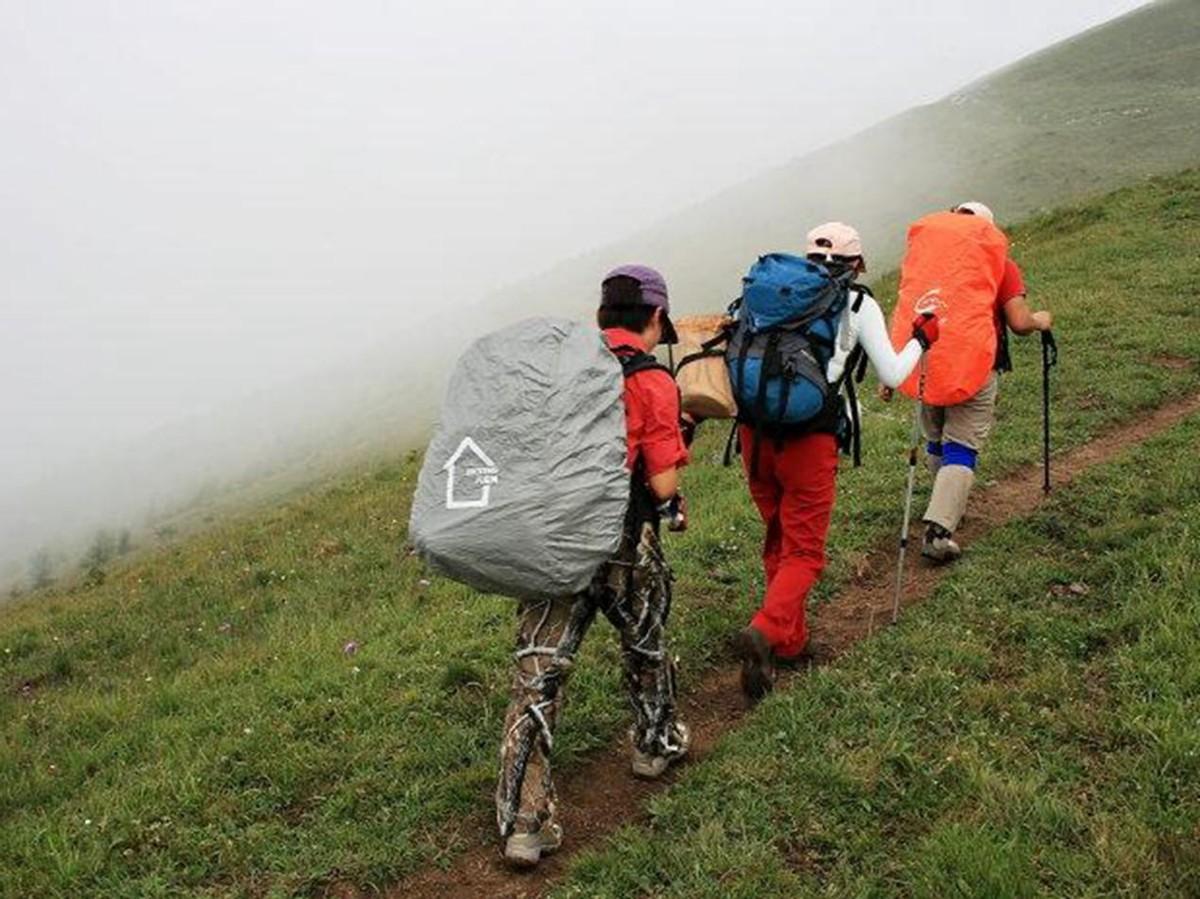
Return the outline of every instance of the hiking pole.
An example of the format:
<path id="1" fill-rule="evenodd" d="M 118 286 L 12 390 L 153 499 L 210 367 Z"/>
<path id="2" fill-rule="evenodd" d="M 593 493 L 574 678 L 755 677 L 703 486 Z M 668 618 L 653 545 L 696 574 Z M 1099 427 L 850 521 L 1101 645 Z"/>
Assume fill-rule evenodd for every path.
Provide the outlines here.
<path id="1" fill-rule="evenodd" d="M 901 596 L 903 588 L 904 566 L 909 537 L 911 512 L 914 490 L 920 439 L 920 430 L 926 375 L 926 358 L 921 356 L 917 399 L 915 404 L 911 444 L 909 454 L 907 482 L 904 507 L 904 512 L 898 559 L 897 577 L 892 612 L 892 624 L 898 621 Z"/>
<path id="2" fill-rule="evenodd" d="M 1051 330 L 1041 331 L 1041 339 L 1043 370 L 1043 444 L 1044 476 L 1043 487 L 1044 493 L 1048 494 L 1051 490 L 1050 467 L 1050 369 L 1058 364 L 1057 347 Z"/>

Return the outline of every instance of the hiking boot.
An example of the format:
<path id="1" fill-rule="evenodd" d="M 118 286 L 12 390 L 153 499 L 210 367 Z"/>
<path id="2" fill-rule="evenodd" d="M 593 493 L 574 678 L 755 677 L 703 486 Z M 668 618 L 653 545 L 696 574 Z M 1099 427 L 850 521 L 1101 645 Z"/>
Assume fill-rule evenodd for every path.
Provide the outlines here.
<path id="1" fill-rule="evenodd" d="M 684 723 L 676 722 L 672 727 L 675 747 L 666 753 L 657 755 L 640 751 L 635 744 L 632 761 L 632 771 L 635 776 L 647 779 L 656 779 L 662 775 L 670 765 L 686 756 L 690 746 L 690 729 Z"/>
<path id="2" fill-rule="evenodd" d="M 930 523 L 926 531 L 922 545 L 922 556 L 938 564 L 953 562 L 961 556 L 962 551 L 958 544 L 952 539 L 949 531 L 936 524 Z"/>
<path id="3" fill-rule="evenodd" d="M 553 822 L 546 822 L 538 832 L 512 834 L 506 840 L 504 848 L 504 858 L 511 866 L 529 868 L 537 865 L 543 854 L 549 854 L 560 847 L 563 835 L 561 826 Z"/>
<path id="4" fill-rule="evenodd" d="M 774 663 L 772 650 L 763 634 L 751 625 L 738 634 L 735 643 L 735 650 L 742 663 L 741 674 L 741 690 L 751 704 L 756 703 L 772 690 L 774 677 Z"/>

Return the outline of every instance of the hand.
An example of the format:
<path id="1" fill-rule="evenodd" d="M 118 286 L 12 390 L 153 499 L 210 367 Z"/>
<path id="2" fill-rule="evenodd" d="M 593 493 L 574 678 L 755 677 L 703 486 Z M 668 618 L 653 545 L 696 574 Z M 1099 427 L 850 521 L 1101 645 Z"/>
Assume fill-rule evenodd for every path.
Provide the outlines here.
<path id="1" fill-rule="evenodd" d="M 688 522 L 687 504 L 686 500 L 682 494 L 676 494 L 677 503 L 674 517 L 669 521 L 668 529 L 673 532 L 683 532 L 687 530 Z"/>
<path id="2" fill-rule="evenodd" d="M 1036 330 L 1045 332 L 1052 330 L 1053 316 L 1049 311 L 1043 310 L 1033 313 L 1031 317 Z"/>
<path id="3" fill-rule="evenodd" d="M 878 395 L 881 400 L 886 403 L 890 403 L 894 395 L 894 389 L 881 384 L 878 390 Z"/>
<path id="4" fill-rule="evenodd" d="M 700 422 L 693 418 L 687 413 L 681 413 L 680 427 L 685 447 L 690 448 L 694 440 L 696 431 Z"/>
<path id="5" fill-rule="evenodd" d="M 928 351 L 933 344 L 937 342 L 940 335 L 940 330 L 938 320 L 935 314 L 931 312 L 920 313 L 914 320 L 912 327 L 913 336 L 921 346 L 923 350 Z"/>
<path id="6" fill-rule="evenodd" d="M 686 501 L 682 494 L 676 493 L 675 495 L 658 506 L 658 511 L 662 519 L 667 520 L 668 530 L 674 532 L 682 532 L 686 530 L 688 524 Z"/>

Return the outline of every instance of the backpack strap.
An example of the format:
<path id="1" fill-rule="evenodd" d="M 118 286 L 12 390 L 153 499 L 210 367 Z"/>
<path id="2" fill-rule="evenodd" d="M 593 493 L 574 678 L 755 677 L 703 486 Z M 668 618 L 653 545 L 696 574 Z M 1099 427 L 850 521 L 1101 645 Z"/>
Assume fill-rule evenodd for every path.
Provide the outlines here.
<path id="1" fill-rule="evenodd" d="M 626 379 L 640 372 L 657 369 L 662 371 L 670 376 L 673 372 L 655 357 L 649 353 L 636 347 L 628 345 L 620 345 L 609 348 L 621 364 L 623 375 Z"/>
<path id="2" fill-rule="evenodd" d="M 843 377 L 845 388 L 847 404 L 849 408 L 851 453 L 854 467 L 861 467 L 861 435 L 862 431 L 857 396 L 857 384 L 861 382 L 865 372 L 866 355 L 860 347 L 856 347 L 847 361 L 847 374 L 856 364 L 859 370 L 854 376 Z M 856 353 L 859 358 L 855 358 Z"/>
<path id="3" fill-rule="evenodd" d="M 754 405 L 754 434 L 751 452 L 751 475 L 756 477 L 758 472 L 759 450 L 764 434 L 764 426 L 769 420 L 767 389 L 770 379 L 782 372 L 782 361 L 779 347 L 780 341 L 780 334 L 778 330 L 771 330 L 768 335 L 759 376 L 758 388 Z M 741 361 L 744 376 L 744 356 L 749 340 L 744 347 Z M 787 388 L 786 378 L 782 390 Z M 783 412 L 781 408 L 780 421 Z"/>
<path id="4" fill-rule="evenodd" d="M 739 426 L 740 422 L 735 418 L 732 422 L 723 457 L 723 467 L 731 467 L 733 455 L 741 455 L 741 448 L 739 434 Z"/>
<path id="5" fill-rule="evenodd" d="M 996 358 L 994 370 L 999 373 L 1011 372 L 1013 368 L 1010 349 L 1008 328 L 1002 317 L 998 323 L 998 338 Z"/>
<path id="6" fill-rule="evenodd" d="M 809 343 L 822 348 L 832 353 L 836 348 L 836 340 L 824 337 L 825 336 L 805 330 L 804 335 Z"/>
<path id="7" fill-rule="evenodd" d="M 864 381 L 866 374 L 869 360 L 865 352 L 860 352 L 857 364 L 857 369 L 854 373 L 853 379 L 856 384 L 860 384 Z"/>
<path id="8" fill-rule="evenodd" d="M 647 482 L 644 459 L 640 453 L 636 457 L 631 474 L 631 496 L 625 524 L 627 533 L 636 534 L 642 521 L 651 523 L 657 534 L 659 522 L 656 502 Z M 620 362 L 625 380 L 643 371 L 660 370 L 672 378 L 671 370 L 658 361 L 656 357 L 638 347 L 629 345 L 617 345 L 609 348 Z"/>
<path id="9" fill-rule="evenodd" d="M 729 328 L 722 328 L 716 336 L 701 344 L 698 351 L 684 356 L 674 368 L 676 375 L 687 365 L 705 358 L 726 356 L 726 350 L 716 348 L 723 343 L 728 343 L 730 335 Z"/>
<path id="10" fill-rule="evenodd" d="M 792 373 L 785 369 L 781 362 L 780 369 L 782 374 L 779 404 L 778 421 L 782 423 L 785 418 L 793 381 Z"/>
<path id="11" fill-rule="evenodd" d="M 764 422 L 768 420 L 767 391 L 768 381 L 782 372 L 781 359 L 779 348 L 780 336 L 778 331 L 770 331 L 767 335 L 767 339 L 763 354 L 754 406 L 756 422 Z"/>
<path id="12" fill-rule="evenodd" d="M 837 395 L 844 386 L 850 427 L 849 444 L 854 467 L 861 467 L 861 440 L 862 430 L 857 397 L 857 385 L 862 383 L 866 373 L 868 358 L 861 345 L 856 345 L 847 357 L 843 371 L 837 383 L 831 386 Z M 853 296 L 850 309 L 853 314 L 859 314 L 865 296 L 874 296 L 866 285 L 852 284 Z"/>
<path id="13" fill-rule="evenodd" d="M 759 468 L 760 448 L 761 443 L 765 435 L 761 425 L 757 424 L 753 428 L 752 436 L 751 457 L 749 470 L 751 478 L 757 477 Z"/>

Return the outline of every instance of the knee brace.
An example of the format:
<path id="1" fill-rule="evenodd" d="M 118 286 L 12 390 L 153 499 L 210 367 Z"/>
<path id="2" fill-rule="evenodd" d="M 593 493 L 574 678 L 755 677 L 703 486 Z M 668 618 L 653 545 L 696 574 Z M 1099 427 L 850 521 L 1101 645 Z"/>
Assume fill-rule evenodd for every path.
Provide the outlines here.
<path id="1" fill-rule="evenodd" d="M 951 441 L 947 441 L 942 448 L 942 464 L 947 465 L 959 465 L 972 470 L 976 468 L 978 452 L 964 445 Z"/>
<path id="2" fill-rule="evenodd" d="M 927 469 L 931 475 L 936 476 L 943 463 L 943 447 L 941 441 L 931 441 L 927 443 L 925 459 L 925 464 Z"/>

